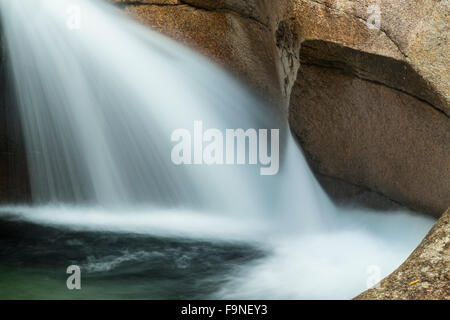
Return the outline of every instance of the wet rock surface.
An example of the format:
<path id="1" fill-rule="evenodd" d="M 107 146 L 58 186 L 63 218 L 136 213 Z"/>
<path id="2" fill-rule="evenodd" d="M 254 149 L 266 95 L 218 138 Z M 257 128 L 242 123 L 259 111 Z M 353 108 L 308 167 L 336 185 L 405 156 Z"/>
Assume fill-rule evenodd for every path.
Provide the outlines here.
<path id="1" fill-rule="evenodd" d="M 356 299 L 412 299 L 416 300 L 423 299 L 450 299 L 450 207 L 442 216 L 422 242 L 406 261 L 394 272 L 386 278 L 377 286 L 359 295 Z"/>

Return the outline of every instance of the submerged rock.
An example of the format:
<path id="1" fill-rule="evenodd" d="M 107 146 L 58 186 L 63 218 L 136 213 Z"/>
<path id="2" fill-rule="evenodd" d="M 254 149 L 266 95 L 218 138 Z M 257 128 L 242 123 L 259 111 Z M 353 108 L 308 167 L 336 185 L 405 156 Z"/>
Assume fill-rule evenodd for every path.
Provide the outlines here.
<path id="1" fill-rule="evenodd" d="M 402 265 L 394 272 L 386 278 L 377 286 L 359 295 L 356 299 L 450 299 L 450 207 L 442 216 L 418 247 Z"/>

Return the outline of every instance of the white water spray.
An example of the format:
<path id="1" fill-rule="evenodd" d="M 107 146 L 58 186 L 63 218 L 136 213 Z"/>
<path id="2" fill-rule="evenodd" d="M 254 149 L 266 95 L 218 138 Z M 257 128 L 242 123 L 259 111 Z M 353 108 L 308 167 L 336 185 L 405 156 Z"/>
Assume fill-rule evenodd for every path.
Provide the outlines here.
<path id="1" fill-rule="evenodd" d="M 431 225 L 431 221 L 406 214 L 374 215 L 346 210 L 337 210 L 318 184 L 284 122 L 276 116 L 276 111 L 262 105 L 229 76 L 208 61 L 176 43 L 129 20 L 109 5 L 99 1 L 77 0 L 76 5 L 81 15 L 76 28 L 68 28 L 68 8 L 73 7 L 70 0 L 1 0 L 1 16 L 25 138 L 33 200 L 38 206 L 34 208 L 7 207 L 2 210 L 36 222 L 85 228 L 209 239 L 256 241 L 270 247 L 274 255 L 256 265 L 243 268 L 218 295 L 222 297 L 285 297 L 289 298 L 328 297 L 335 291 L 334 297 L 348 298 L 364 289 L 365 281 L 361 282 L 366 266 L 374 263 L 380 266 L 384 275 L 393 270 L 417 244 Z M 170 159 L 172 145 L 170 138 L 174 129 L 191 127 L 197 119 L 211 128 L 281 129 L 282 137 L 280 174 L 272 177 L 260 177 L 257 169 L 247 166 L 175 166 Z M 387 226 L 393 221 L 398 225 L 392 232 L 375 232 L 377 226 Z"/>

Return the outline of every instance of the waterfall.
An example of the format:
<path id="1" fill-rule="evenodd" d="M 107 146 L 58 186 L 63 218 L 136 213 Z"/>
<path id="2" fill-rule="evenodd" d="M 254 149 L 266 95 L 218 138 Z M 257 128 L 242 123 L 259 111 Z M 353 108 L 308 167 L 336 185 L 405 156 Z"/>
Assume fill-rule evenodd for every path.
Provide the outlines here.
<path id="1" fill-rule="evenodd" d="M 8 208 L 38 222 L 81 225 L 87 228 L 100 228 L 174 236 L 182 234 L 200 238 L 266 239 L 278 254 L 273 268 L 283 268 L 276 263 L 290 258 L 300 261 L 315 257 L 312 251 L 335 252 L 346 248 L 355 255 L 365 251 L 364 242 L 367 237 L 371 253 L 385 267 L 384 274 L 396 267 L 414 247 L 430 225 L 429 220 L 403 213 L 380 217 L 348 209 L 336 208 L 319 185 L 290 133 L 285 119 L 280 118 L 276 109 L 268 106 L 248 92 L 231 76 L 205 58 L 165 37 L 130 20 L 109 4 L 92 0 L 2 0 L 0 4 L 2 24 L 24 137 L 30 174 L 33 207 Z M 259 175 L 259 166 L 243 165 L 176 165 L 171 161 L 172 133 L 179 128 L 192 129 L 197 120 L 207 128 L 228 129 L 280 129 L 280 172 L 272 176 Z M 387 241 L 378 248 L 374 243 L 372 231 L 363 232 L 368 226 L 386 225 L 394 220 L 411 228 L 377 232 Z M 240 292 L 252 296 L 266 271 L 260 268 Z M 67 16 L 73 5 L 81 12 L 79 26 L 71 26 Z M 310 273 L 317 262 L 312 262 L 303 275 L 316 281 L 332 268 L 324 268 L 314 277 Z M 237 282 L 230 278 L 230 285 L 218 294 L 222 297 L 232 297 Z M 383 255 L 383 250 L 402 237 L 406 237 L 404 244 Z M 276 297 L 305 297 L 303 292 L 272 294 Z M 355 268 L 344 266 L 346 275 L 353 273 Z M 360 219 L 361 230 L 350 232 Z M 342 289 L 337 296 L 348 297 L 350 293 Z M 315 286 L 313 281 L 305 288 L 312 291 Z M 271 290 L 278 291 L 276 284 L 270 282 Z M 363 244 L 352 247 L 360 238 Z M 339 237 L 329 236 L 333 232 L 339 232 Z M 301 250 L 306 256 L 297 255 L 296 250 Z M 362 259 L 355 269 L 366 263 Z M 285 276 L 293 277 L 294 269 Z M 413 236 L 408 232 L 412 229 L 417 231 Z M 366 284 L 359 284 L 354 286 L 359 289 Z M 308 242 L 316 249 L 308 248 Z"/>
<path id="2" fill-rule="evenodd" d="M 211 128 L 278 128 L 285 125 L 277 118 L 275 110 L 270 110 L 246 92 L 227 75 L 205 59 L 161 36 L 131 22 L 109 6 L 95 1 L 76 1 L 83 18 L 78 31 L 67 27 L 67 8 L 71 7 L 72 1 L 26 0 L 22 1 L 4 1 L 2 15 L 23 124 L 31 174 L 33 199 L 37 202 L 69 201 L 77 203 L 89 200 L 104 205 L 130 203 L 141 201 L 169 205 L 190 205 L 195 208 L 214 203 L 216 208 L 225 208 L 230 199 L 234 199 L 232 210 L 236 211 L 239 203 L 257 203 L 259 184 L 267 185 L 269 194 L 277 193 L 281 185 L 271 185 L 257 180 L 256 173 L 234 168 L 207 168 L 177 167 L 169 160 L 172 131 L 178 128 L 192 128 L 194 121 L 200 120 Z M 303 192 L 317 187 L 312 177 L 299 177 L 307 187 Z M 297 160 L 307 170 L 303 157 L 299 156 Z M 279 180 L 262 177 L 258 180 Z M 246 205 L 246 211 L 255 205 Z"/>

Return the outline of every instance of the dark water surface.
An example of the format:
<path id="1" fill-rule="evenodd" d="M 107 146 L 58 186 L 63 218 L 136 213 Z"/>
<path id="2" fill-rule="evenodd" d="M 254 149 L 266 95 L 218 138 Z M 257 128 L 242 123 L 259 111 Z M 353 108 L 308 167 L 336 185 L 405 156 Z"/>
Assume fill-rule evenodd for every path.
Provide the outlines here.
<path id="1" fill-rule="evenodd" d="M 0 222 L 0 299 L 206 299 L 212 296 L 224 283 L 228 274 L 232 273 L 234 269 L 264 256 L 264 252 L 248 245 L 233 243 L 194 241 L 190 240 L 157 238 L 149 236 L 119 233 L 82 231 L 46 226 L 20 221 L 11 217 L 1 217 Z M 81 290 L 68 290 L 66 284 L 67 277 L 66 270 L 69 265 L 77 265 L 81 267 Z"/>

